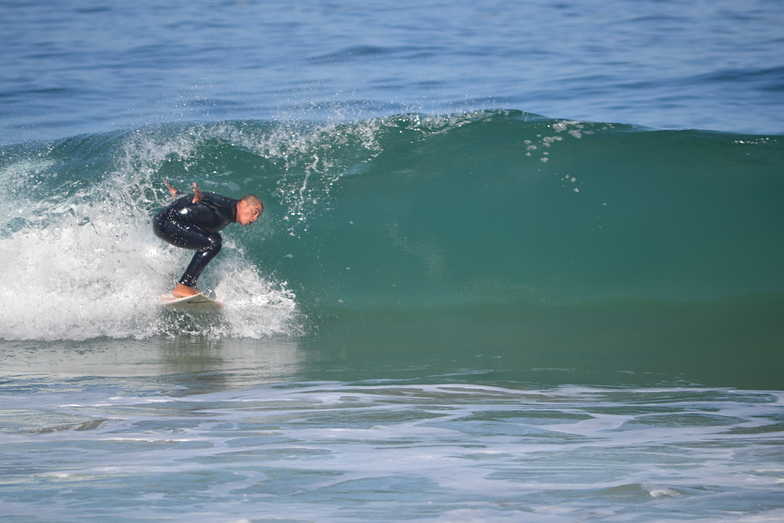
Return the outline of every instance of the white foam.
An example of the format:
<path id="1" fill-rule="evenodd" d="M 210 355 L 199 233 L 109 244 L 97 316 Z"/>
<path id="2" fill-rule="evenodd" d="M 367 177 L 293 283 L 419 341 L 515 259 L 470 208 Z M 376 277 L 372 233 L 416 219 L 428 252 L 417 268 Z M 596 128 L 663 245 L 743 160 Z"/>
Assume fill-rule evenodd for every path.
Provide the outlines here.
<path id="1" fill-rule="evenodd" d="M 146 136 L 132 138 L 123 150 L 126 156 L 117 161 L 117 170 L 74 191 L 72 187 L 83 181 L 68 181 L 65 186 L 45 191 L 38 201 L 26 184 L 45 176 L 53 161 L 24 160 L 5 166 L 0 174 L 0 209 L 4 209 L 0 241 L 0 339 L 82 340 L 100 337 L 140 338 L 177 333 L 159 307 L 159 297 L 169 292 L 193 253 L 169 246 L 154 236 L 151 229 L 152 209 L 167 201 L 155 199 L 165 191 L 154 187 L 150 177 L 169 153 L 188 154 L 193 144 L 180 137 L 173 143 L 159 143 Z M 202 327 L 197 321 L 192 334 L 240 337 L 258 337 L 292 333 L 296 311 L 295 297 L 281 285 L 264 279 L 251 261 L 229 245 L 220 262 L 204 271 L 227 305 L 221 320 Z"/>

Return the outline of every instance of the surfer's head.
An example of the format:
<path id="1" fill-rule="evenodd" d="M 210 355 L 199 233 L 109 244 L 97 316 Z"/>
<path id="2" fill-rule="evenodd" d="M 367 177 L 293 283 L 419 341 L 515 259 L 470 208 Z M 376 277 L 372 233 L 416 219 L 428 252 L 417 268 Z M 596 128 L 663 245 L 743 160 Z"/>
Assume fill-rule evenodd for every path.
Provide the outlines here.
<path id="1" fill-rule="evenodd" d="M 256 221 L 256 219 L 263 213 L 263 205 L 259 198 L 252 194 L 248 194 L 240 199 L 236 208 L 236 222 L 244 226 L 246 226 Z"/>

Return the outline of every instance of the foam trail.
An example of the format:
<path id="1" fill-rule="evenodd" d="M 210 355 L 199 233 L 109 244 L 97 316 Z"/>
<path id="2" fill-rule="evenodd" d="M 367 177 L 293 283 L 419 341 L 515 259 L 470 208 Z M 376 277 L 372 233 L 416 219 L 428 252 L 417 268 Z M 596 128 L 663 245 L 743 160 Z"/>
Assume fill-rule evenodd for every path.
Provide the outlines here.
<path id="1" fill-rule="evenodd" d="M 0 269 L 5 284 L 0 289 L 0 339 L 82 340 L 99 337 L 142 338 L 163 334 L 177 334 L 179 323 L 160 311 L 159 297 L 167 293 L 191 254 L 164 244 L 150 230 L 151 211 L 167 202 L 151 175 L 172 154 L 188 157 L 194 144 L 179 134 L 175 143 L 152 140 L 149 135 L 132 135 L 112 139 L 93 161 L 105 161 L 111 170 L 71 173 L 75 159 L 96 147 L 90 140 L 66 142 L 44 153 L 42 158 L 23 157 L 0 167 L 4 227 L 0 236 Z M 288 334 L 296 309 L 294 296 L 279 285 L 266 281 L 242 254 L 228 246 L 224 258 L 232 257 L 230 263 L 217 264 L 206 273 L 206 285 L 226 291 L 226 297 L 234 298 L 246 291 L 257 301 L 251 312 L 236 302 L 219 318 L 202 324 L 193 320 L 191 334 L 259 337 L 274 334 Z M 243 273 L 242 288 L 222 280 Z M 118 156 L 107 161 L 104 156 Z"/>

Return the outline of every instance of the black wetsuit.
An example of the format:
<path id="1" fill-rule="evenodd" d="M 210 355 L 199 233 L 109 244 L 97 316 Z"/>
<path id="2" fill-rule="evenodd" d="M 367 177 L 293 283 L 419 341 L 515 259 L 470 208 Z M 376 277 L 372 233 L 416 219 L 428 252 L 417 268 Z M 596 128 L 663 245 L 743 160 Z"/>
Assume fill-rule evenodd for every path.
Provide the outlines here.
<path id="1" fill-rule="evenodd" d="M 153 220 L 153 231 L 157 237 L 175 246 L 196 251 L 179 283 L 189 287 L 196 287 L 196 283 L 203 270 L 221 249 L 221 236 L 217 233 L 229 224 L 236 221 L 236 212 L 237 200 L 204 191 L 202 201 L 192 204 L 193 194 L 182 196 L 161 211 Z"/>

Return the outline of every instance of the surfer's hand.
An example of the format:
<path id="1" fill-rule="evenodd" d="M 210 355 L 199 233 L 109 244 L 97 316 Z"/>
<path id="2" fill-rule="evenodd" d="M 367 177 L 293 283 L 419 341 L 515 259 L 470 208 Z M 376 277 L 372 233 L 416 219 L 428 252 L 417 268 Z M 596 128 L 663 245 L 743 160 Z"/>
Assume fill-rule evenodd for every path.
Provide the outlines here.
<path id="1" fill-rule="evenodd" d="M 165 184 L 171 194 L 172 198 L 176 198 L 178 194 L 178 191 L 170 185 L 168 181 L 164 181 Z"/>
<path id="2" fill-rule="evenodd" d="M 197 203 L 203 200 L 203 195 L 197 184 L 194 181 L 193 185 L 193 188 L 194 196 L 192 200 L 192 203 Z"/>

